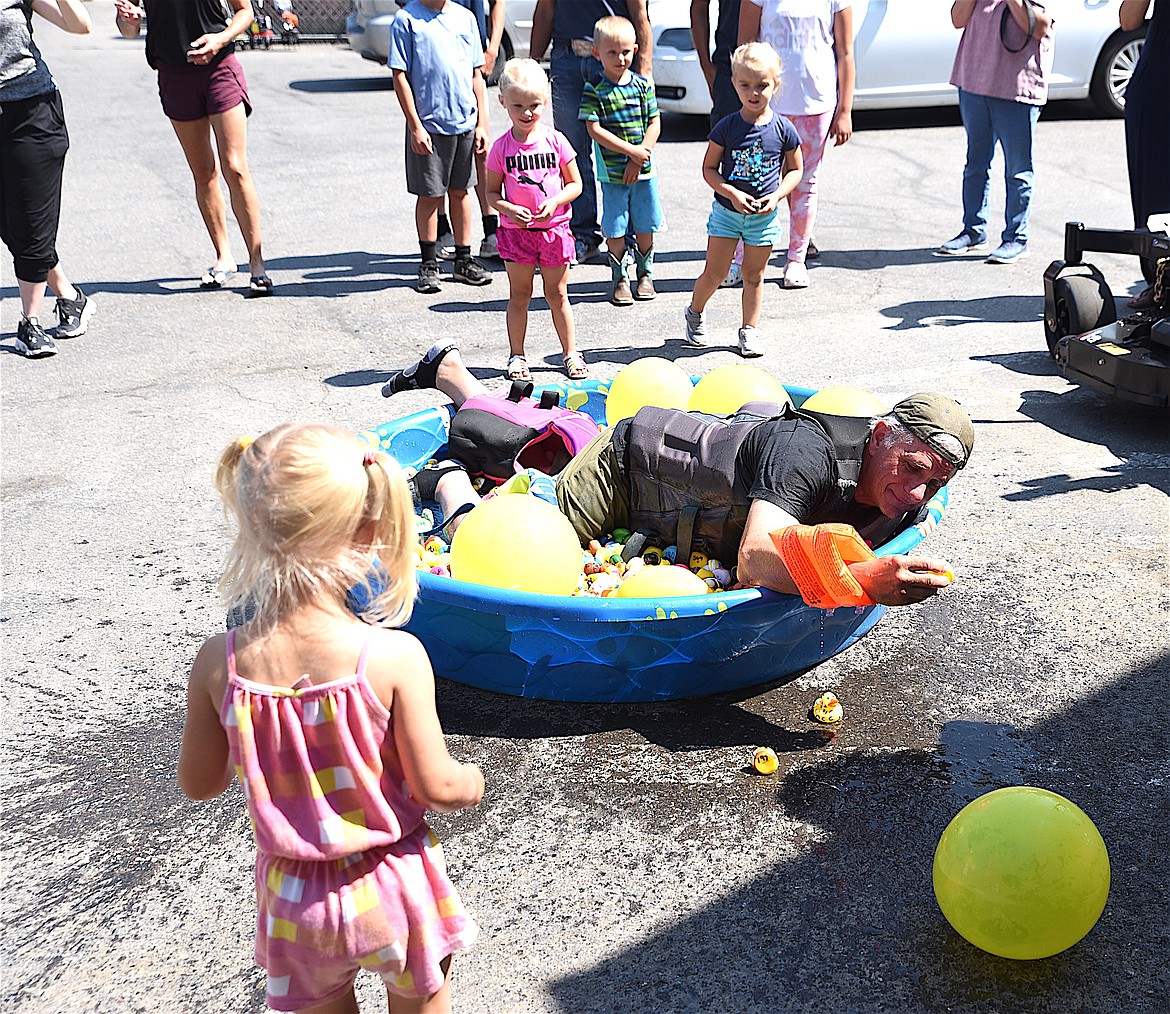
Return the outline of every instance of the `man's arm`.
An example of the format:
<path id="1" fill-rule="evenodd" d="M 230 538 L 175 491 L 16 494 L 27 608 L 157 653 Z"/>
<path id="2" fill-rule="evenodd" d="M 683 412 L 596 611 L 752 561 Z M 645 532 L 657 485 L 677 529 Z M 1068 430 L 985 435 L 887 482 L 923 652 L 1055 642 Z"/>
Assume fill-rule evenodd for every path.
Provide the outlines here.
<path id="1" fill-rule="evenodd" d="M 754 500 L 751 505 L 739 549 L 737 579 L 740 584 L 765 587 L 783 594 L 799 595 L 799 591 L 770 537 L 770 533 L 800 523 L 791 514 L 779 507 L 764 500 Z"/>
<path id="2" fill-rule="evenodd" d="M 759 34 L 761 22 L 762 10 L 759 5 L 751 0 L 742 0 L 740 12 L 737 44 L 741 45 L 759 40 Z"/>
<path id="3" fill-rule="evenodd" d="M 1121 29 L 1125 31 L 1130 31 L 1140 28 L 1144 23 L 1150 4 L 1150 0 L 1122 0 L 1119 11 L 1119 21 Z"/>
<path id="4" fill-rule="evenodd" d="M 710 48 L 710 0 L 691 0 L 690 11 L 690 19 L 692 40 L 698 55 L 699 62 L 713 100 L 713 92 L 715 71 Z"/>
<path id="5" fill-rule="evenodd" d="M 652 61 L 653 39 L 647 8 L 646 0 L 627 0 L 628 16 L 635 29 L 635 41 L 638 47 L 633 67 L 634 71 L 649 81 L 653 80 L 653 66 Z"/>
<path id="6" fill-rule="evenodd" d="M 487 45 L 485 49 L 485 60 L 482 71 L 485 78 L 491 75 L 499 54 L 504 27 L 505 0 L 492 0 L 489 7 L 488 36 Z"/>
<path id="7" fill-rule="evenodd" d="M 554 27 L 556 0 L 538 0 L 533 13 L 533 20 L 530 38 L 530 58 L 539 61 L 543 59 L 551 41 Z"/>

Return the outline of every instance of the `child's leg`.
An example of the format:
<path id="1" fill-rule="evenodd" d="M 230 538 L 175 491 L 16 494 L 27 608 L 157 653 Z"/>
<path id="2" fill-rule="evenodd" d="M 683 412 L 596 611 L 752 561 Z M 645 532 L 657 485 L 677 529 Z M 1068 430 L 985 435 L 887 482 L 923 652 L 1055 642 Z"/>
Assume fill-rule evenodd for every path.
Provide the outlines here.
<path id="1" fill-rule="evenodd" d="M 448 198 L 449 212 L 454 240 L 457 247 L 470 245 L 474 207 L 469 190 L 448 190 Z"/>
<path id="2" fill-rule="evenodd" d="M 734 237 L 709 236 L 704 270 L 696 282 L 690 305 L 691 312 L 701 313 L 721 282 L 725 278 L 733 258 L 738 239 Z"/>
<path id="3" fill-rule="evenodd" d="M 541 274 L 545 298 L 549 305 L 556 331 L 564 354 L 568 355 L 576 350 L 575 339 L 575 325 L 567 290 L 568 265 L 553 266 L 541 265 Z"/>
<path id="4" fill-rule="evenodd" d="M 437 241 L 438 235 L 438 218 L 439 212 L 443 205 L 445 197 L 441 195 L 437 197 L 428 197 L 419 195 L 416 201 L 416 227 L 420 243 L 428 242 L 433 243 Z"/>
<path id="5" fill-rule="evenodd" d="M 813 115 L 789 117 L 795 127 L 800 138 L 803 161 L 803 172 L 801 181 L 788 196 L 790 215 L 790 236 L 788 250 L 788 260 L 803 263 L 806 257 L 809 240 L 812 234 L 817 208 L 817 180 L 828 137 L 828 130 L 832 117 L 832 112 Z"/>
<path id="6" fill-rule="evenodd" d="M 506 316 L 506 322 L 509 345 L 509 356 L 524 355 L 528 309 L 532 295 L 535 264 L 522 264 L 512 261 L 504 261 L 509 281 L 509 298 Z"/>
<path id="7" fill-rule="evenodd" d="M 451 975 L 450 971 L 451 957 L 449 956 L 441 963 L 445 976 L 443 984 L 437 992 L 428 997 L 416 998 L 403 997 L 392 993 L 387 989 L 389 1014 L 450 1014 L 451 1010 L 450 987 Z"/>
<path id="8" fill-rule="evenodd" d="M 745 245 L 742 269 L 743 282 L 742 301 L 742 327 L 757 327 L 762 299 L 762 283 L 765 270 L 772 251 L 771 246 L 755 246 Z"/>

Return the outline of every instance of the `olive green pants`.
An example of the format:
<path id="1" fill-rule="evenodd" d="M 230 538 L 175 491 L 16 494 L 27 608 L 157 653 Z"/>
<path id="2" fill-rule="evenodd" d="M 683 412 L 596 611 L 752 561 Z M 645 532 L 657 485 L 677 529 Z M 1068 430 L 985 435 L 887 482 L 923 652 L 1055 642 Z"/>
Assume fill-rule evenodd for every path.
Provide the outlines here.
<path id="1" fill-rule="evenodd" d="M 559 507 L 574 526 L 583 546 L 591 539 L 598 539 L 620 527 L 628 527 L 629 507 L 629 494 L 615 449 L 612 444 L 612 429 L 606 429 L 592 439 L 556 477 L 556 490 Z"/>

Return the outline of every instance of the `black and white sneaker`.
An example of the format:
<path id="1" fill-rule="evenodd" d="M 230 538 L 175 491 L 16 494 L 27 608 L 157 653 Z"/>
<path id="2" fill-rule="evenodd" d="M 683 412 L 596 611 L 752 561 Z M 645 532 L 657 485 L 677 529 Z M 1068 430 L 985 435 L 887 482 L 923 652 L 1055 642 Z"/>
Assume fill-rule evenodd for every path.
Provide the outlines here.
<path id="1" fill-rule="evenodd" d="M 79 287 L 75 287 L 77 295 L 75 299 L 56 298 L 56 311 L 59 323 L 55 333 L 58 338 L 71 338 L 80 336 L 86 333 L 88 322 L 94 311 L 95 303 L 87 297 Z"/>
<path id="2" fill-rule="evenodd" d="M 434 294 L 441 291 L 440 275 L 437 261 L 425 261 L 420 265 L 416 287 L 417 291 L 424 294 Z"/>
<path id="3" fill-rule="evenodd" d="M 456 259 L 453 270 L 453 280 L 476 286 L 486 285 L 492 283 L 492 276 L 479 261 L 471 256 Z"/>
<path id="4" fill-rule="evenodd" d="M 48 335 L 40 324 L 38 318 L 23 318 L 18 325 L 16 348 L 21 354 L 28 358 L 38 358 L 50 356 L 56 354 L 58 350 L 52 338 Z"/>

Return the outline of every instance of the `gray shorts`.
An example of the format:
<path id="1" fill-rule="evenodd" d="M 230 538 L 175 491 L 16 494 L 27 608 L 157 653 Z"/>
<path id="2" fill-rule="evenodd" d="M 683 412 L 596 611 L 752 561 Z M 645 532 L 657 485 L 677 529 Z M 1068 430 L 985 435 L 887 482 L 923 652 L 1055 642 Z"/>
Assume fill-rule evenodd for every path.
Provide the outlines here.
<path id="1" fill-rule="evenodd" d="M 474 151 L 474 131 L 449 136 L 445 135 L 431 134 L 432 155 L 418 155 L 412 149 L 408 131 L 406 139 L 406 174 L 408 194 L 425 197 L 441 197 L 449 190 L 467 190 L 473 188 L 476 182 Z"/>

